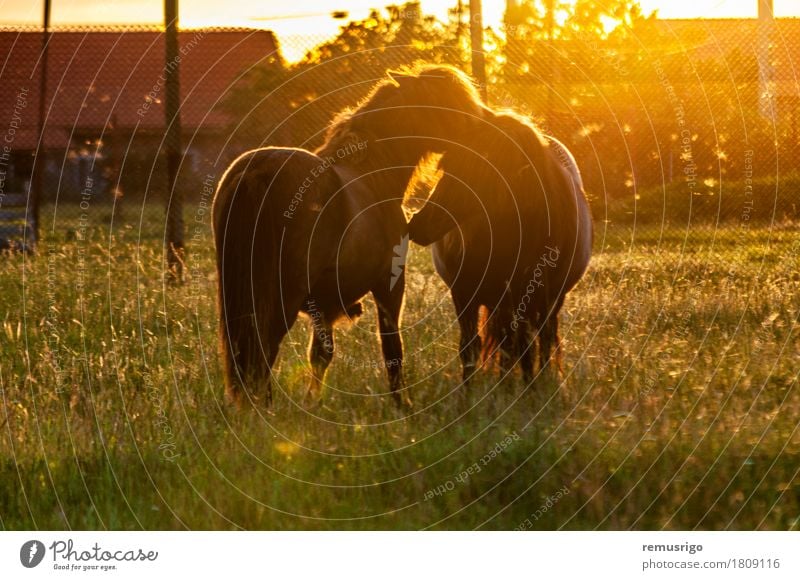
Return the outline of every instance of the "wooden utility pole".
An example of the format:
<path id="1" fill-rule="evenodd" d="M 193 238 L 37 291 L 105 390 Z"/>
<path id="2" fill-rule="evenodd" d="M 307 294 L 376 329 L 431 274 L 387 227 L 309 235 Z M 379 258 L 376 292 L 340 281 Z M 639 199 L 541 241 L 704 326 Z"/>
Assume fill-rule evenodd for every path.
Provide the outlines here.
<path id="1" fill-rule="evenodd" d="M 44 182 L 44 177 L 46 170 L 46 155 L 45 124 L 47 93 L 48 54 L 50 31 L 51 0 L 44 0 L 43 29 L 41 57 L 38 117 L 39 144 L 34 161 L 30 187 L 27 212 L 29 212 L 26 221 L 30 225 L 32 246 L 36 244 L 39 238 L 39 210 L 43 192 Z M 25 238 L 28 234 L 26 227 Z"/>
<path id="2" fill-rule="evenodd" d="M 483 28 L 481 0 L 470 0 L 470 24 L 472 75 L 479 84 L 482 98 L 487 102 L 487 86 L 485 62 L 485 56 L 483 48 Z"/>
<path id="3" fill-rule="evenodd" d="M 773 120 L 776 116 L 775 103 L 775 94 L 774 69 L 771 56 L 772 56 L 771 46 L 774 36 L 775 25 L 774 21 L 773 0 L 758 0 L 758 21 L 757 54 L 759 73 L 759 108 L 762 115 Z"/>
<path id="4" fill-rule="evenodd" d="M 458 0 L 456 10 L 456 17 L 457 21 L 456 30 L 456 45 L 460 48 L 463 35 L 463 0 Z"/>
<path id="5" fill-rule="evenodd" d="M 547 71 L 545 74 L 545 81 L 547 88 L 546 120 L 548 127 L 552 128 L 554 121 L 555 86 L 556 76 L 556 64 L 554 34 L 555 24 L 555 0 L 546 0 L 545 5 L 545 23 L 547 43 Z"/>
<path id="6" fill-rule="evenodd" d="M 178 184 L 178 175 L 181 159 L 180 87 L 179 79 L 180 59 L 178 43 L 178 0 L 165 0 L 164 7 L 166 32 L 165 37 L 165 125 L 166 129 L 165 140 L 165 149 L 167 169 L 167 221 L 166 244 L 168 271 L 167 275 L 170 283 L 180 283 L 183 279 L 183 263 L 185 258 L 183 212 L 183 196 Z"/>

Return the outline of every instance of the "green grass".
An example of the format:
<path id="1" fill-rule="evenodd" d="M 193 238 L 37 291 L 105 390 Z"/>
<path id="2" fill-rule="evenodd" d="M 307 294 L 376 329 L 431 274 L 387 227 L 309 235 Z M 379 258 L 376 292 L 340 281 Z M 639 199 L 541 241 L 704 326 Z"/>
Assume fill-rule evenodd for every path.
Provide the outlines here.
<path id="1" fill-rule="evenodd" d="M 729 226 L 744 223 L 758 224 L 761 228 L 773 223 L 796 223 L 800 216 L 800 174 L 796 170 L 781 174 L 779 180 L 772 176 L 754 178 L 751 184 L 726 176 L 722 181 L 715 179 L 704 181 L 692 192 L 683 180 L 677 179 L 660 187 L 653 187 L 635 192 L 631 190 L 622 195 L 615 195 L 611 199 L 595 200 L 592 205 L 596 220 L 608 220 L 613 223 L 627 223 L 652 224 L 667 223 L 675 225 L 691 222 L 698 226 L 719 223 Z"/>
<path id="2" fill-rule="evenodd" d="M 489 371 L 459 397 L 457 339 L 451 303 L 425 252 L 415 247 L 409 263 L 409 289 L 404 318 L 407 380 L 417 413 L 406 419 L 392 407 L 381 367 L 372 303 L 358 324 L 337 330 L 337 355 L 330 370 L 324 407 L 308 412 L 300 403 L 307 378 L 305 324 L 298 323 L 282 347 L 274 415 L 235 410 L 224 405 L 217 352 L 212 241 L 206 226 L 189 245 L 189 283 L 175 290 L 163 286 L 160 242 L 150 239 L 137 246 L 136 228 L 119 228 L 111 240 L 99 229 L 87 241 L 55 239 L 33 259 L 10 255 L 0 260 L 0 389 L 0 524 L 3 528 L 86 529 L 474 529 L 786 529 L 800 526 L 800 392 L 798 386 L 800 283 L 800 244 L 793 229 L 635 229 L 612 224 L 597 232 L 595 255 L 589 273 L 567 300 L 561 323 L 566 354 L 562 381 L 538 380 L 527 389 L 518 376 L 502 379 Z"/>

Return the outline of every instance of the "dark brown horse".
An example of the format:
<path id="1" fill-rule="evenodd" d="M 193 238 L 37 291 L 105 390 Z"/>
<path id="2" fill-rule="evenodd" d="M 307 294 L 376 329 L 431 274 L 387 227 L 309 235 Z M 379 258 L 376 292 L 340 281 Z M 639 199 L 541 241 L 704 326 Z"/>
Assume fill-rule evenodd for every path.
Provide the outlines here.
<path id="1" fill-rule="evenodd" d="M 504 369 L 518 361 L 527 379 L 532 376 L 535 350 L 534 337 L 539 337 L 539 369 L 547 368 L 554 350 L 559 364 L 558 315 L 566 295 L 583 276 L 591 255 L 592 233 L 591 216 L 575 160 L 561 143 L 542 134 L 522 117 L 507 113 L 485 115 L 487 122 L 462 143 L 463 149 L 451 148 L 440 161 L 444 174 L 425 206 L 409 223 L 410 239 L 425 246 L 432 243 L 435 267 L 450 289 L 461 329 L 460 350 L 465 382 L 473 374 L 480 353 L 485 360 L 498 352 Z M 489 314 L 481 325 L 482 308 Z M 483 336 L 483 348 L 478 335 L 480 325 Z"/>
<path id="2" fill-rule="evenodd" d="M 334 351 L 333 325 L 339 320 L 361 314 L 361 298 L 371 291 L 378 309 L 379 333 L 392 394 L 397 403 L 409 402 L 402 380 L 402 345 L 399 327 L 404 288 L 403 254 L 408 242 L 406 221 L 401 205 L 406 187 L 422 156 L 441 149 L 444 137 L 474 131 L 476 121 L 483 113 L 483 106 L 467 76 L 449 67 L 427 67 L 404 73 L 390 73 L 357 108 L 340 113 L 329 127 L 324 144 L 314 152 L 295 148 L 266 147 L 244 153 L 226 170 L 216 192 L 213 210 L 214 232 L 217 257 L 221 344 L 225 362 L 226 393 L 238 401 L 244 384 L 250 399 L 272 403 L 271 374 L 281 342 L 301 311 L 311 319 L 312 331 L 309 353 L 312 375 L 307 394 L 317 396 Z"/>

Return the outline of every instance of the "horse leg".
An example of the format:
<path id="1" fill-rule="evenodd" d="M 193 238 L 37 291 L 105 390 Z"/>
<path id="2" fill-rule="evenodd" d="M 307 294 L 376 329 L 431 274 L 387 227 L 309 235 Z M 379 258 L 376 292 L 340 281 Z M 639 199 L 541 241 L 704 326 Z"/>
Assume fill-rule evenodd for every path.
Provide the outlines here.
<path id="1" fill-rule="evenodd" d="M 479 311 L 479 305 L 472 300 L 463 300 L 455 290 L 451 293 L 455 307 L 460 329 L 460 337 L 459 352 L 462 364 L 462 382 L 465 386 L 475 373 L 481 350 L 480 341 L 477 330 Z"/>
<path id="2" fill-rule="evenodd" d="M 558 317 L 564 301 L 564 297 L 562 295 L 557 301 L 551 318 L 551 330 L 553 349 L 553 355 L 555 363 L 555 371 L 560 374 L 562 371 L 562 356 L 563 352 L 561 346 L 561 339 L 559 333 L 559 322 Z"/>
<path id="3" fill-rule="evenodd" d="M 507 376 L 512 370 L 517 358 L 516 334 L 513 329 L 512 324 L 512 320 L 509 309 L 506 303 L 502 302 L 496 309 L 492 317 L 498 330 L 497 335 L 500 338 L 498 343 L 500 366 L 502 376 Z"/>
<path id="4" fill-rule="evenodd" d="M 377 306 L 378 323 L 381 346 L 390 386 L 391 393 L 396 405 L 400 407 L 411 407 L 412 403 L 405 389 L 402 371 L 403 355 L 403 347 L 400 333 L 399 324 L 403 303 L 404 287 L 404 274 L 402 272 L 390 289 L 389 284 L 384 287 L 373 289 L 372 293 Z"/>
<path id="5" fill-rule="evenodd" d="M 561 371 L 561 360 L 560 337 L 558 333 L 558 315 L 554 313 L 548 319 L 542 331 L 540 344 L 541 350 L 540 357 L 542 369 L 546 369 L 548 373 L 557 376 Z"/>
<path id="6" fill-rule="evenodd" d="M 265 347 L 266 376 L 263 381 L 263 391 L 264 403 L 267 408 L 271 408 L 273 403 L 273 398 L 272 377 L 273 371 L 279 350 L 279 346 L 282 339 L 286 333 L 281 333 L 280 337 L 268 337 Z"/>
<path id="7" fill-rule="evenodd" d="M 521 369 L 523 378 L 526 383 L 530 383 L 533 377 L 533 368 L 535 349 L 535 343 L 532 336 L 530 321 L 526 318 L 519 320 L 517 328 L 515 330 L 515 348 Z"/>
<path id="8" fill-rule="evenodd" d="M 563 296 L 543 312 L 544 319 L 541 325 L 540 334 L 540 365 L 542 370 L 548 369 L 556 375 L 561 369 L 561 362 L 560 339 L 558 332 L 558 317 L 563 301 Z M 555 356 L 555 361 L 551 363 L 554 354 Z"/>
<path id="9" fill-rule="evenodd" d="M 306 400 L 318 400 L 321 396 L 326 371 L 332 360 L 334 353 L 334 341 L 333 326 L 320 311 L 310 312 L 312 320 L 312 332 L 308 352 L 308 356 L 311 368 L 311 377 L 305 396 Z"/>

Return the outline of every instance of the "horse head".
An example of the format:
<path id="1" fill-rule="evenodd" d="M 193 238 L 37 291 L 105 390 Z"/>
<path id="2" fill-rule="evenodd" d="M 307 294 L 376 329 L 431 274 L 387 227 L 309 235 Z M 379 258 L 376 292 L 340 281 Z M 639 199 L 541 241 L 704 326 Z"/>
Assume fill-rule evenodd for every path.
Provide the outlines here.
<path id="1" fill-rule="evenodd" d="M 547 154 L 547 143 L 542 135 L 524 118 L 512 114 L 486 111 L 481 125 L 464 136 L 460 143 L 452 145 L 441 159 L 440 168 L 442 175 L 424 207 L 412 219 L 409 226 L 411 240 L 424 245 L 435 242 L 456 226 L 464 227 L 478 220 L 486 220 L 491 228 L 520 214 L 540 213 L 548 211 L 543 193 L 547 190 L 551 163 Z"/>
<path id="2" fill-rule="evenodd" d="M 363 161 L 364 157 L 351 157 L 340 152 L 348 149 L 348 143 L 357 142 L 366 155 L 381 163 L 389 162 L 417 164 L 426 153 L 445 151 L 452 141 L 458 141 L 477 127 L 488 110 L 481 100 L 476 88 L 466 74 L 450 66 L 433 66 L 427 65 L 396 71 L 388 71 L 387 77 L 376 85 L 365 99 L 353 108 L 347 109 L 338 114 L 327 131 L 325 142 L 317 152 L 323 156 L 341 155 L 347 163 L 355 164 Z"/>

